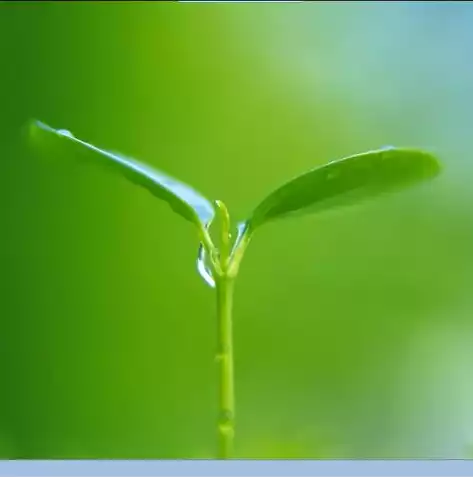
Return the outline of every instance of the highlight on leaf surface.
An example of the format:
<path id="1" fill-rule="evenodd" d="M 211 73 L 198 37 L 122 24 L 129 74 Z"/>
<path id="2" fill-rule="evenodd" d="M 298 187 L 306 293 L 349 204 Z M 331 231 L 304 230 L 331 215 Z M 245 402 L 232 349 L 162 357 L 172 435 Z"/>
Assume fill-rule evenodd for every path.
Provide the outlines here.
<path id="1" fill-rule="evenodd" d="M 76 137 L 69 131 L 60 129 L 55 129 L 39 121 L 31 121 L 29 132 L 32 139 L 36 142 L 47 139 L 55 139 L 68 142 L 93 152 L 93 161 L 102 165 L 126 178 L 130 181 L 146 189 L 155 196 L 167 202 L 175 212 L 199 227 L 204 226 L 211 222 L 215 214 L 213 204 L 199 193 L 189 186 L 160 171 L 131 158 L 99 148 Z M 78 152 L 71 149 L 70 154 L 74 155 Z M 51 145 L 51 140 L 46 142 Z"/>
<path id="2" fill-rule="evenodd" d="M 434 177 L 440 172 L 440 164 L 436 157 L 425 151 L 413 149 L 389 147 L 359 154 L 340 159 L 309 171 L 284 184 L 269 195 L 258 205 L 245 225 L 245 229 L 251 231 L 264 223 L 295 214 L 315 213 L 338 207 L 352 205 L 384 193 L 395 191 Z"/>

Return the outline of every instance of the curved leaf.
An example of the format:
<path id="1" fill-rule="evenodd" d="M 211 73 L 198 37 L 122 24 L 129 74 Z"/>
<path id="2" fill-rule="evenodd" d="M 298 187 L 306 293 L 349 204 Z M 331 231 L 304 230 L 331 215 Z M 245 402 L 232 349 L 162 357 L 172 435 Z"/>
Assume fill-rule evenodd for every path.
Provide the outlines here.
<path id="1" fill-rule="evenodd" d="M 39 121 L 34 121 L 31 125 L 30 132 L 36 140 L 45 135 L 53 137 L 80 145 L 94 152 L 94 161 L 107 167 L 125 177 L 132 182 L 145 188 L 155 196 L 167 202 L 176 213 L 199 226 L 209 224 L 214 216 L 214 209 L 212 203 L 189 186 L 161 172 L 134 159 L 123 156 L 114 152 L 106 151 L 75 137 L 68 131 L 54 129 Z"/>
<path id="2" fill-rule="evenodd" d="M 288 182 L 267 196 L 255 209 L 245 228 L 252 230 L 264 223 L 298 213 L 319 212 L 336 207 L 351 205 L 380 194 L 403 188 L 420 181 L 432 178 L 440 172 L 440 165 L 437 159 L 429 153 L 419 150 L 390 147 L 354 155 L 335 161 L 314 169 Z"/>

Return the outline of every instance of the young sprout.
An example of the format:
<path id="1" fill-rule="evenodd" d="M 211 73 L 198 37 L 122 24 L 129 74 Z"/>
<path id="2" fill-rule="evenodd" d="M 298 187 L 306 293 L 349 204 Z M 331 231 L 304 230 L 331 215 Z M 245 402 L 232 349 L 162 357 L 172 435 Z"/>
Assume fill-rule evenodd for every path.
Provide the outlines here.
<path id="1" fill-rule="evenodd" d="M 268 195 L 253 211 L 249 219 L 238 224 L 233 235 L 230 215 L 224 203 L 218 200 L 213 203 L 189 186 L 169 176 L 134 159 L 102 149 L 75 137 L 69 131 L 52 128 L 39 121 L 33 121 L 30 126 L 31 138 L 37 141 L 62 141 L 80 149 L 87 149 L 94 153 L 84 156 L 120 174 L 132 182 L 146 189 L 158 198 L 167 202 L 174 211 L 196 227 L 200 243 L 197 260 L 197 269 L 204 281 L 215 290 L 218 331 L 218 345 L 217 360 L 219 368 L 219 414 L 217 427 L 218 439 L 218 458 L 227 459 L 232 457 L 235 428 L 235 416 L 232 303 L 234 285 L 244 253 L 256 229 L 269 222 L 297 214 L 322 212 L 332 208 L 357 204 L 363 200 L 401 189 L 436 176 L 440 170 L 439 161 L 430 153 L 416 149 L 389 147 L 350 156 L 313 169 L 289 181 Z M 220 235 L 217 248 L 209 232 L 209 228 L 217 212 L 220 217 Z M 69 153 L 74 157 L 79 157 L 79 150 L 71 148 Z"/>

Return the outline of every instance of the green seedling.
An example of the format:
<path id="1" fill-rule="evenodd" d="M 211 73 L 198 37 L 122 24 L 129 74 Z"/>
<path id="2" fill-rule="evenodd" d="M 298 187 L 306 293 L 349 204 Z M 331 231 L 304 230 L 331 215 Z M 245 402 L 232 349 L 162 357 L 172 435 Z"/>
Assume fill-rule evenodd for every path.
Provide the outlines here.
<path id="1" fill-rule="evenodd" d="M 85 148 L 95 153 L 86 157 L 118 173 L 146 189 L 158 198 L 167 202 L 175 212 L 195 226 L 198 233 L 199 243 L 197 269 L 207 284 L 215 290 L 218 331 L 219 400 L 218 435 L 218 458 L 225 459 L 232 457 L 235 425 L 235 413 L 232 323 L 232 303 L 234 284 L 245 252 L 256 230 L 264 224 L 297 214 L 321 212 L 332 208 L 357 204 L 362 200 L 400 189 L 434 177 L 440 172 L 440 163 L 431 153 L 415 149 L 388 147 L 350 156 L 313 169 L 289 181 L 268 195 L 253 211 L 248 219 L 233 226 L 227 209 L 223 202 L 218 200 L 212 202 L 189 186 L 159 171 L 128 157 L 99 148 L 73 136 L 69 131 L 54 129 L 38 121 L 33 121 L 30 129 L 33 139 L 43 141 L 62 141 L 75 144 L 80 149 L 69 151 L 75 157 L 83 157 L 78 150 Z M 209 228 L 217 213 L 221 219 L 218 242 L 212 238 Z"/>

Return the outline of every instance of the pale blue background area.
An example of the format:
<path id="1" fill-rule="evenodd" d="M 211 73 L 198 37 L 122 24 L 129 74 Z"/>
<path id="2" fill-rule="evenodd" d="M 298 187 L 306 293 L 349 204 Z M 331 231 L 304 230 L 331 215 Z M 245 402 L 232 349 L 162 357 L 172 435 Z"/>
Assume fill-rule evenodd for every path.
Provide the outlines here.
<path id="1" fill-rule="evenodd" d="M 232 462 L 210 461 L 58 461 L 0 462 L 0 475 L 17 476 L 83 476 L 87 475 L 102 476 L 201 476 L 238 476 L 242 475 L 265 476 L 367 476 L 473 476 L 473 461 L 444 461 L 236 461 Z"/>

